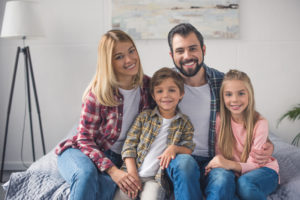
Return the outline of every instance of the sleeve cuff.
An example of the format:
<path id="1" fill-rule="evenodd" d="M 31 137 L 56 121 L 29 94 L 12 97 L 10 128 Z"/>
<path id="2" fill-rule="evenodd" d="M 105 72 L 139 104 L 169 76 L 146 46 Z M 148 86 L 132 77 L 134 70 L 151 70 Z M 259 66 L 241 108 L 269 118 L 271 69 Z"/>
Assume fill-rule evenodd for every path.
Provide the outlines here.
<path id="1" fill-rule="evenodd" d="M 258 167 L 254 164 L 244 163 L 240 162 L 241 168 L 242 168 L 241 173 L 242 174 L 246 173 L 252 170 L 257 168 Z"/>
<path id="2" fill-rule="evenodd" d="M 134 151 L 125 151 L 123 152 L 122 153 L 122 158 L 123 160 L 128 157 L 131 157 L 136 158 L 136 152 Z"/>
<path id="3" fill-rule="evenodd" d="M 115 165 L 114 164 L 110 159 L 107 158 L 105 158 L 101 161 L 103 162 L 98 162 L 96 163 L 98 168 L 100 171 L 100 172 L 104 172 L 105 171 L 111 167 Z"/>

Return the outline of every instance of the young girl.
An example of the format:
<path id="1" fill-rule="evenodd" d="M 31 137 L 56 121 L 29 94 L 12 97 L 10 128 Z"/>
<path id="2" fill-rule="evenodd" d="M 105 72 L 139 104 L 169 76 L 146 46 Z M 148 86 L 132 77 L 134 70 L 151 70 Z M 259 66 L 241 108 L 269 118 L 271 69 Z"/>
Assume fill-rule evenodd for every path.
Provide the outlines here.
<path id="1" fill-rule="evenodd" d="M 179 74 L 170 68 L 162 68 L 153 75 L 151 82 L 151 93 L 158 106 L 152 110 L 147 110 L 139 114 L 127 135 L 123 148 L 122 154 L 128 173 L 137 179 L 141 187 L 143 185 L 140 193 L 136 192 L 132 194 L 117 190 L 114 200 L 136 198 L 139 194 L 140 200 L 157 200 L 164 199 L 166 191 L 162 188 L 167 184 L 162 183 L 163 173 L 162 169 L 168 168 L 170 161 L 175 158 L 177 154 L 191 154 L 194 147 L 193 140 L 193 127 L 187 116 L 183 115 L 177 108 L 178 103 L 182 98 L 184 94 L 184 85 L 183 80 Z"/>
<path id="2" fill-rule="evenodd" d="M 119 168 L 122 164 L 121 151 L 126 135 L 128 129 L 138 113 L 149 108 L 152 101 L 149 89 L 150 79 L 144 75 L 142 69 L 138 53 L 135 45 L 132 39 L 125 32 L 118 30 L 112 30 L 104 34 L 99 44 L 98 51 L 98 64 L 96 74 L 87 88 L 83 96 L 82 110 L 79 125 L 77 129 L 78 133 L 73 137 L 62 142 L 56 149 L 58 156 L 58 168 L 60 173 L 71 186 L 70 199 L 112 199 L 117 185 L 125 191 L 133 192 L 138 189 L 132 176 Z"/>
<path id="3" fill-rule="evenodd" d="M 234 171 L 238 176 L 236 183 L 236 191 L 239 198 L 252 200 L 259 199 L 266 199 L 267 195 L 274 191 L 278 185 L 279 179 L 278 175 L 279 171 L 279 167 L 276 159 L 272 157 L 264 165 L 260 166 L 255 163 L 251 153 L 255 149 L 261 149 L 268 137 L 268 122 L 259 113 L 255 111 L 254 104 L 254 94 L 252 85 L 250 80 L 246 73 L 235 70 L 230 70 L 225 76 L 220 91 L 220 112 L 216 120 L 216 151 L 217 155 L 210 161 L 206 168 L 206 175 L 214 168 L 222 168 Z"/>

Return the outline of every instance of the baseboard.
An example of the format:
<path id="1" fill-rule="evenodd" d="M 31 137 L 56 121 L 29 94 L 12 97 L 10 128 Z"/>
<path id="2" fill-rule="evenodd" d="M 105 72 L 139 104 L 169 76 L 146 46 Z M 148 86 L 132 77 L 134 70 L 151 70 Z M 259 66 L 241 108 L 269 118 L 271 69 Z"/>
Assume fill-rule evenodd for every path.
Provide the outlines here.
<path id="1" fill-rule="evenodd" d="M 31 162 L 25 162 L 23 163 L 19 161 L 20 162 L 12 161 L 6 161 L 4 164 L 4 170 L 15 170 L 13 171 L 17 170 L 15 171 L 21 170 L 19 171 L 25 170 L 33 163 Z"/>

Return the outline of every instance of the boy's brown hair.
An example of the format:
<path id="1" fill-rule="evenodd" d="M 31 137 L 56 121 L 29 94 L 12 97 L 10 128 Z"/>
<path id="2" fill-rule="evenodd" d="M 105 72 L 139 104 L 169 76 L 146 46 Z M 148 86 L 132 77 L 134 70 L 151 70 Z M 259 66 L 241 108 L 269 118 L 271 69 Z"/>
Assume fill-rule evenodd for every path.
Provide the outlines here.
<path id="1" fill-rule="evenodd" d="M 151 79 L 150 90 L 150 91 L 153 96 L 154 92 L 154 87 L 159 85 L 165 80 L 169 78 L 171 78 L 177 86 L 179 88 L 180 94 L 184 94 L 184 81 L 182 77 L 175 71 L 170 68 L 166 67 L 164 67 L 155 72 Z"/>

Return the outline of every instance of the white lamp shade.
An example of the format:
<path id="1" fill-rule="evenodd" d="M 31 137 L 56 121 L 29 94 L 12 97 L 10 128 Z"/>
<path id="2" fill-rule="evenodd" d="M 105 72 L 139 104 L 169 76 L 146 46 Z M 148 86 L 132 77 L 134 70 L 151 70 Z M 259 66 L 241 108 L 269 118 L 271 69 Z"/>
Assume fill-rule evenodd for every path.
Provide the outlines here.
<path id="1" fill-rule="evenodd" d="M 43 32 L 40 22 L 40 18 L 38 12 L 38 6 L 37 2 L 29 1 L 7 1 L 6 4 L 3 21 L 1 35 L 1 37 L 13 37 L 20 38 L 24 37 L 28 38 L 35 37 L 39 37 L 44 35 Z"/>

